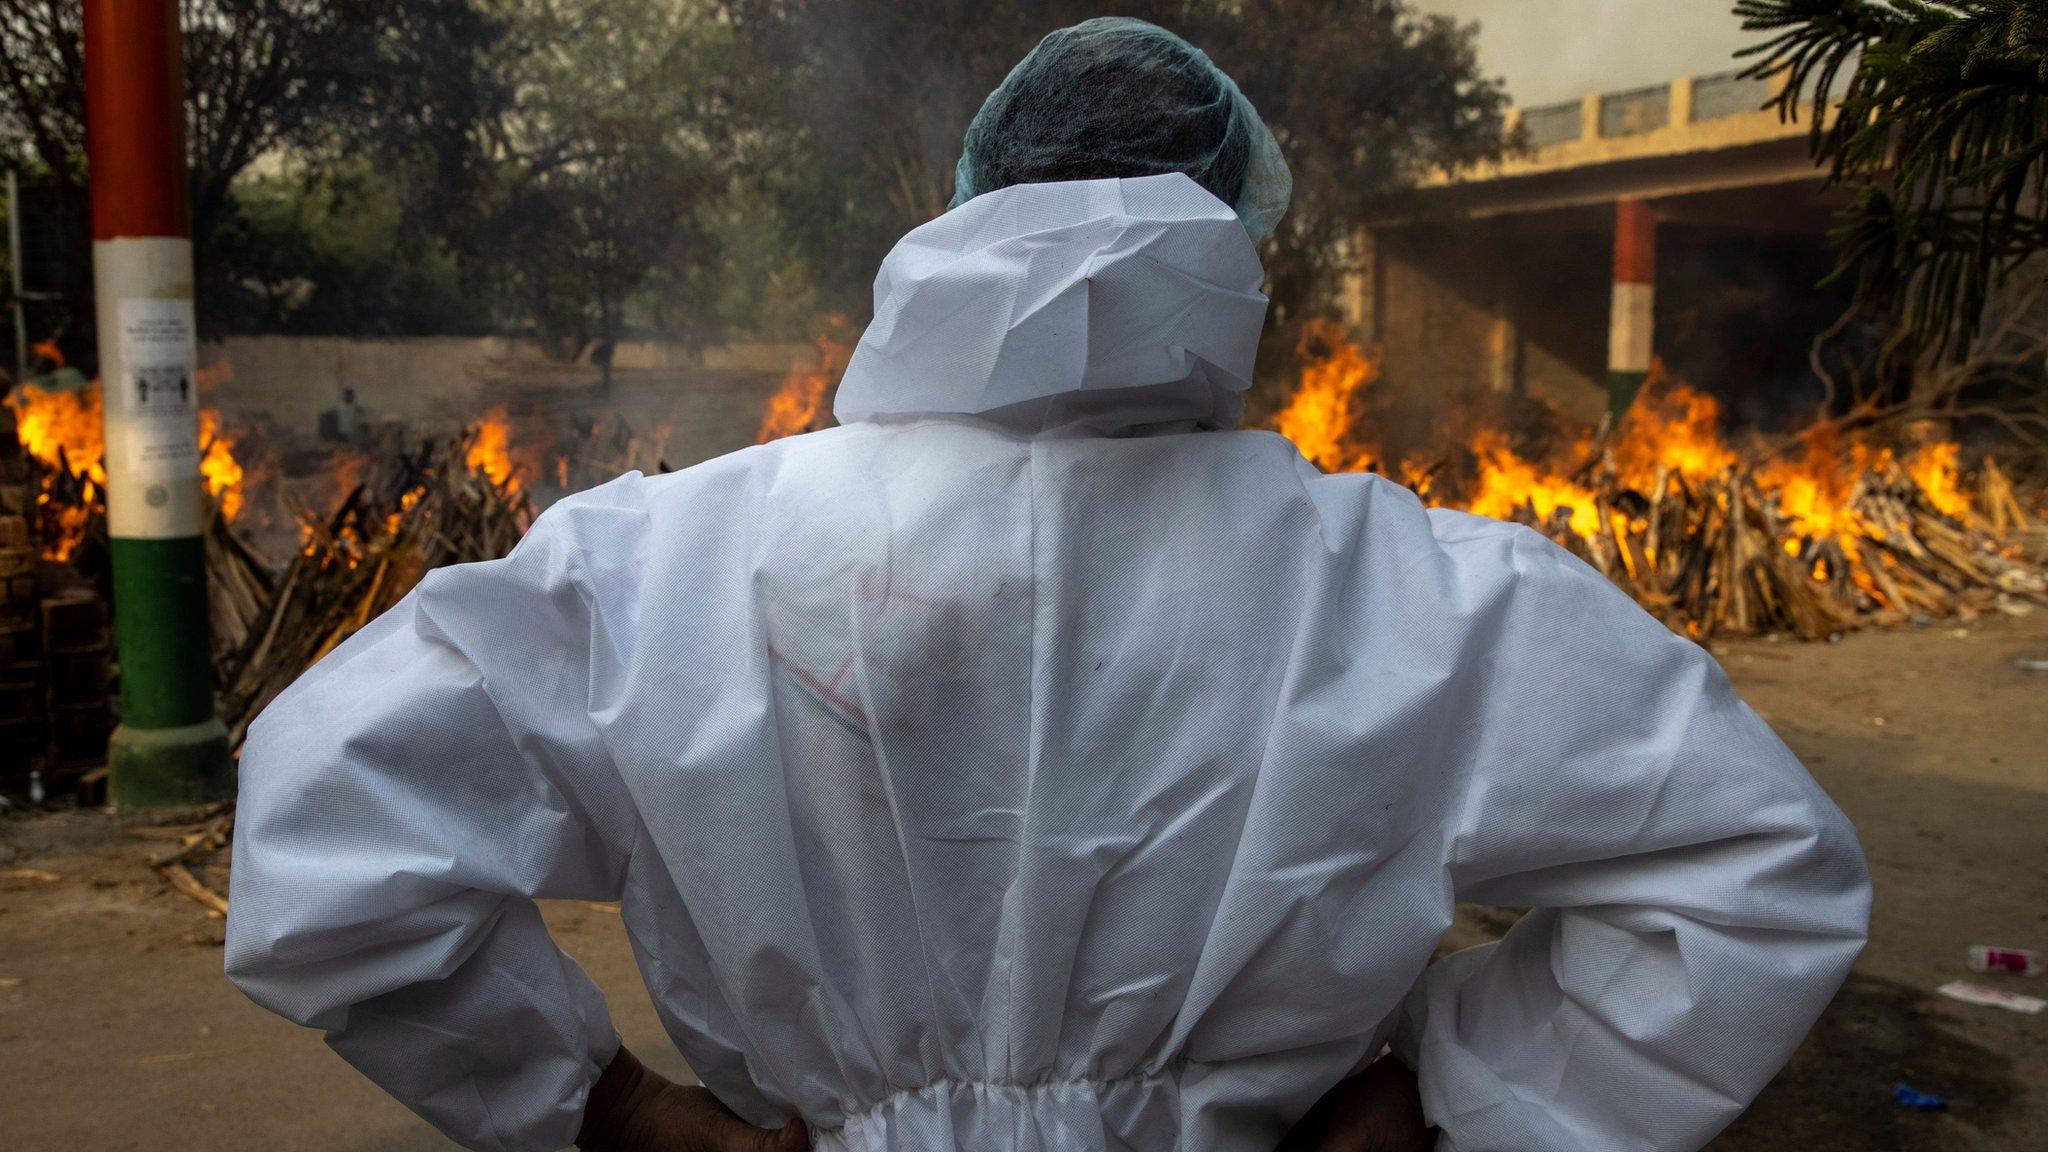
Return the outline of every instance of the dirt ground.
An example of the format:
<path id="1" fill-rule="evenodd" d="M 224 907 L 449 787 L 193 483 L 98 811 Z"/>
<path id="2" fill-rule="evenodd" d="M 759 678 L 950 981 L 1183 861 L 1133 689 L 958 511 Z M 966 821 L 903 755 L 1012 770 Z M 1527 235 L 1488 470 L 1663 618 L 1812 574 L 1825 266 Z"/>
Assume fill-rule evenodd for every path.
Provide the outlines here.
<path id="1" fill-rule="evenodd" d="M 1965 975 L 1965 948 L 1976 943 L 2048 949 L 2048 675 L 2018 668 L 2020 656 L 2048 656 L 2048 611 L 1852 637 L 1832 646 L 1745 641 L 1716 648 L 1733 677 L 1859 826 L 1878 882 L 1873 941 L 1846 988 L 1805 1046 L 1753 1110 L 1712 1147 L 1723 1152 L 1893 1150 L 1960 1152 L 2048 1149 L 2048 1019 L 1947 1001 L 1932 990 Z M 220 922 L 162 885 L 142 861 L 163 844 L 136 834 L 138 819 L 78 811 L 0 820 L 0 1147 L 25 1152 L 218 1149 L 224 1152 L 404 1152 L 451 1147 L 303 1031 L 252 1006 L 221 978 Z M 546 911 L 558 939 L 604 987 L 625 1040 L 661 1071 L 686 1076 L 639 987 L 617 913 L 599 905 L 557 904 Z M 1464 944 L 1500 930 L 1507 917 L 1487 909 L 1466 909 L 1446 944 Z M 1945 1114 L 1905 1111 L 1890 1096 L 1897 1082 L 1947 1098 Z M 2048 980 L 2010 977 L 1991 981 L 2048 997 Z"/>

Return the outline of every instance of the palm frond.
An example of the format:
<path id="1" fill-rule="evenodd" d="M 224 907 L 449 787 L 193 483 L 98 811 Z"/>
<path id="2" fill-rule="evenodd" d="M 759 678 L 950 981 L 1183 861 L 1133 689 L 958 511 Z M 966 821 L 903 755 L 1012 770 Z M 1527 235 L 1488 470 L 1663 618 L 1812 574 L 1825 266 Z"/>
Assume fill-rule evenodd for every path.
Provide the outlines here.
<path id="1" fill-rule="evenodd" d="M 1787 121 L 1809 114 L 1811 151 L 1832 182 L 1858 191 L 1834 233 L 1842 263 L 1836 277 L 1854 278 L 1861 293 L 1890 307 L 1924 347 L 1937 353 L 1968 346 L 1992 287 L 2008 272 L 2017 252 L 2037 250 L 2048 222 L 2048 0 L 1739 0 L 1734 9 L 1747 29 L 1768 37 L 1743 55 L 1754 59 L 1745 74 L 1771 78 L 1781 86 L 1771 103 Z"/>

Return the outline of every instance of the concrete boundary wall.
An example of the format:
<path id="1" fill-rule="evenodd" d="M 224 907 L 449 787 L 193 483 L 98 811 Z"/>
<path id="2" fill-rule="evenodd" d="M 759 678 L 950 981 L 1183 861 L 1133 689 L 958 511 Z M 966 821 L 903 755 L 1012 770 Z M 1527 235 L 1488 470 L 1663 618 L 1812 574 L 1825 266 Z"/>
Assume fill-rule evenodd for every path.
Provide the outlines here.
<path id="1" fill-rule="evenodd" d="M 430 423 L 457 422 L 522 389 L 553 384 L 565 387 L 590 386 L 599 378 L 596 367 L 550 360 L 532 342 L 490 337 L 347 338 L 272 336 L 235 336 L 201 345 L 203 402 L 241 419 L 267 419 L 284 427 L 312 431 L 321 411 L 336 405 L 346 387 L 378 417 Z M 654 342 L 631 342 L 618 345 L 613 360 L 617 372 L 698 376 L 723 374 L 774 375 L 811 360 L 816 354 L 808 344 L 739 344 L 692 353 L 681 346 Z"/>

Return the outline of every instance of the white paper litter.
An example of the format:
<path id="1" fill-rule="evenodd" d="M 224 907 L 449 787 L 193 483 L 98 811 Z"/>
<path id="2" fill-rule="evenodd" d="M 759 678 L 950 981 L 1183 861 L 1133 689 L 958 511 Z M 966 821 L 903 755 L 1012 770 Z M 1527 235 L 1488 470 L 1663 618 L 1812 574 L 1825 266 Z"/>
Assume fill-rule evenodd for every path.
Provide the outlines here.
<path id="1" fill-rule="evenodd" d="M 1965 1003 L 1996 1007 L 2031 1015 L 2038 1014 L 2048 1007 L 2048 1000 L 2023 995 L 1968 981 L 1954 981 L 1936 989 L 1940 994 Z"/>

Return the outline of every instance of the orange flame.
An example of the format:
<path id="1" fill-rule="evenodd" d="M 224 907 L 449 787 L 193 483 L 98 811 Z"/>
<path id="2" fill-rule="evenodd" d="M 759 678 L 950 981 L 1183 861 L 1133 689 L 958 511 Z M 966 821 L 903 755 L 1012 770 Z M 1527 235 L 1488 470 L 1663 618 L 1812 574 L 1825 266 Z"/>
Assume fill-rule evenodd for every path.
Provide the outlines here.
<path id="1" fill-rule="evenodd" d="M 1975 507 L 1961 477 L 1959 446 L 1949 441 L 1932 442 L 1896 460 L 1890 450 L 1821 429 L 1804 437 L 1795 454 L 1748 460 L 1722 435 L 1722 408 L 1714 398 L 1667 377 L 1661 367 L 1604 449 L 1602 460 L 1622 487 L 1649 496 L 1666 475 L 1698 485 L 1744 470 L 1775 507 L 1786 536 L 1780 543 L 1789 555 L 1805 555 L 1811 542 L 1829 542 L 1848 563 L 1848 575 L 1866 595 L 1882 603 L 1877 582 L 1864 570 L 1872 554 L 1861 544 L 1882 533 L 1857 511 L 1859 483 L 1871 473 L 1902 466 L 1934 509 L 1969 523 Z M 1302 379 L 1272 426 L 1297 444 L 1304 456 L 1326 471 L 1354 471 L 1377 466 L 1403 478 L 1431 503 L 1461 506 L 1481 516 L 1524 520 L 1548 531 L 1565 530 L 1588 542 L 1603 533 L 1595 491 L 1573 478 L 1589 463 L 1590 440 L 1580 439 L 1547 462 L 1518 455 L 1501 429 L 1482 428 L 1464 446 L 1476 466 L 1476 478 L 1461 491 L 1438 491 L 1435 472 L 1411 460 L 1390 463 L 1359 429 L 1379 364 L 1332 325 L 1312 323 L 1304 338 Z M 1610 512 L 1617 537 L 1639 528 L 1618 511 Z M 1808 566 L 1815 581 L 1834 577 L 1823 558 Z M 1636 559 L 1625 548 L 1618 559 L 1633 572 Z"/>
<path id="2" fill-rule="evenodd" d="M 98 386 L 74 391 L 48 390 L 32 384 L 21 384 L 14 391 L 8 402 L 15 409 L 18 440 L 27 451 L 52 467 L 62 467 L 103 484 L 103 401 Z"/>
<path id="3" fill-rule="evenodd" d="M 43 556 L 60 561 L 70 560 L 84 541 L 94 515 L 92 491 L 104 492 L 103 400 L 98 386 L 77 390 L 47 390 L 29 383 L 17 386 L 7 401 L 15 411 L 17 438 L 22 447 L 48 467 L 37 499 L 44 531 Z M 53 501 L 53 490 L 65 474 L 88 482 L 85 498 Z"/>
<path id="4" fill-rule="evenodd" d="M 485 414 L 479 422 L 466 454 L 465 467 L 473 474 L 482 476 L 493 484 L 510 492 L 518 492 L 520 483 L 510 450 L 511 432 L 509 417 L 503 408 L 496 408 Z"/>
<path id="5" fill-rule="evenodd" d="M 1365 393 L 1379 378 L 1379 358 L 1345 337 L 1342 328 L 1334 322 L 1314 318 L 1306 325 L 1299 347 L 1305 364 L 1299 384 L 1273 423 L 1273 429 L 1296 444 L 1304 456 L 1326 472 L 1368 471 L 1379 454 L 1376 447 L 1360 442 L 1357 431 Z"/>
<path id="6" fill-rule="evenodd" d="M 1588 489 L 1549 473 L 1545 468 L 1519 457 L 1508 445 L 1505 434 L 1487 428 L 1476 435 L 1473 446 L 1479 469 L 1478 487 L 1467 509 L 1477 515 L 1509 520 L 1525 509 L 1533 510 L 1537 525 L 1549 525 L 1560 508 L 1568 510 L 1568 526 L 1576 535 L 1589 538 L 1598 531 L 1596 496 Z"/>
<path id="7" fill-rule="evenodd" d="M 1879 463 L 1887 454 L 1857 440 L 1844 445 L 1839 435 L 1825 426 L 1802 437 L 1799 454 L 1762 461 L 1754 473 L 1758 485 L 1775 496 L 1778 510 L 1790 530 L 1800 538 L 1837 538 L 1853 550 L 1853 540 L 1866 532 L 1864 520 L 1852 507 L 1856 478 Z M 1787 540 L 1787 551 L 1799 552 L 1798 540 Z"/>
<path id="8" fill-rule="evenodd" d="M 1904 461 L 1908 472 L 1934 507 L 1946 516 L 1968 523 L 1973 517 L 1973 501 L 1962 488 L 1959 463 L 1960 447 L 1953 442 L 1939 441 L 1917 449 Z"/>
<path id="9" fill-rule="evenodd" d="M 223 431 L 220 414 L 211 408 L 200 411 L 200 441 L 202 448 L 200 467 L 208 495 L 214 499 L 223 517 L 230 522 L 236 521 L 244 503 L 243 485 L 246 473 L 232 451 L 237 440 Z"/>
<path id="10" fill-rule="evenodd" d="M 814 430 L 825 394 L 832 382 L 832 374 L 822 371 L 810 372 L 799 369 L 791 372 L 778 390 L 765 404 L 755 443 L 761 444 Z"/>
<path id="11" fill-rule="evenodd" d="M 1624 484 L 1645 492 L 1653 488 L 1660 472 L 1675 473 L 1693 482 L 1721 475 L 1738 464 L 1738 454 L 1725 443 L 1720 432 L 1721 408 L 1714 398 L 1666 377 L 1659 365 L 1623 421 L 1611 451 L 1618 477 Z"/>
<path id="12" fill-rule="evenodd" d="M 761 444 L 815 430 L 820 425 L 826 393 L 842 374 L 851 350 L 844 344 L 830 337 L 821 336 L 814 341 L 820 364 L 816 369 L 794 368 L 765 404 L 755 443 Z M 664 429 L 662 439 L 665 445 L 667 435 Z"/>

